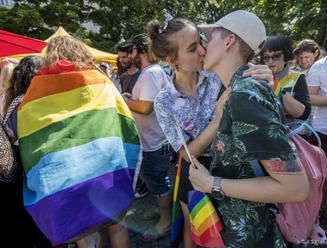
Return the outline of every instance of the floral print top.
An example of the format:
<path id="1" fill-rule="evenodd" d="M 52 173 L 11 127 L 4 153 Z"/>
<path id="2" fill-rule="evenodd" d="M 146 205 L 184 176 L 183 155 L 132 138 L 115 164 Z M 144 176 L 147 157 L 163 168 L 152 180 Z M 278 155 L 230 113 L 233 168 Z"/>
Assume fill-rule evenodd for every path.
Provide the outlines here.
<path id="1" fill-rule="evenodd" d="M 288 129 L 283 123 L 284 121 L 283 111 L 280 103 L 265 81 L 242 77 L 243 71 L 249 68 L 243 65 L 233 76 L 230 83 L 232 90 L 225 104 L 224 110 L 216 136 L 212 144 L 212 149 L 214 153 L 212 162 L 210 168 L 212 175 L 232 179 L 253 178 L 255 175 L 248 161 L 257 160 L 294 160 L 297 156 L 291 142 L 287 139 Z M 215 206 L 224 224 L 224 228 L 221 234 L 225 243 L 226 247 L 231 248 L 249 247 L 253 248 L 260 247 L 286 247 L 272 213 L 268 209 L 267 203 L 253 202 L 227 197 L 223 198 L 225 199 L 219 201 L 212 199 Z M 221 93 L 225 90 L 223 86 Z"/>
<path id="2" fill-rule="evenodd" d="M 182 133 L 186 142 L 190 140 L 193 140 L 199 136 L 215 117 L 216 113 L 216 103 L 222 83 L 217 74 L 203 71 L 199 73 L 196 91 L 198 99 L 193 99 L 177 91 L 173 82 L 175 75 L 173 75 L 168 85 L 160 91 L 154 102 L 154 107 L 158 121 L 169 142 L 175 151 L 177 151 L 182 147 L 183 142 L 179 135 L 174 117 L 175 115 L 180 125 Z M 201 156 L 213 156 L 209 146 L 208 149 Z"/>

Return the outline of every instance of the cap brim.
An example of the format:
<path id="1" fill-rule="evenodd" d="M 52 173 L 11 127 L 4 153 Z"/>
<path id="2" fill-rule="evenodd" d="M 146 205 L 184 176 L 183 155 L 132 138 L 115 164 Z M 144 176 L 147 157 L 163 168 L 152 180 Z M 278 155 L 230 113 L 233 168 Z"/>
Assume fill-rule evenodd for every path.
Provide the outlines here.
<path id="1" fill-rule="evenodd" d="M 211 39 L 211 34 L 214 28 L 221 27 L 219 24 L 200 24 L 199 26 L 198 24 L 198 29 L 199 27 L 209 42 Z"/>
<path id="2" fill-rule="evenodd" d="M 133 45 L 133 42 L 131 41 L 127 41 L 122 47 L 124 48 L 129 47 Z"/>

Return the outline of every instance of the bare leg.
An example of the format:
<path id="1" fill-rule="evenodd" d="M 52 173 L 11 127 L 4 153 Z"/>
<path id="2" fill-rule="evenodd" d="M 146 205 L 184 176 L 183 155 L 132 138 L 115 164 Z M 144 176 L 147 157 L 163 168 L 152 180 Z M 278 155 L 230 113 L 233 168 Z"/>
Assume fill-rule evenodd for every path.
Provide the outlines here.
<path id="1" fill-rule="evenodd" d="M 184 221 L 183 236 L 184 247 L 187 248 L 195 248 L 198 246 L 192 241 L 191 237 L 190 222 L 190 218 L 189 211 L 186 204 L 184 202 L 180 201 L 180 202 L 182 209 L 184 217 Z"/>
<path id="2" fill-rule="evenodd" d="M 127 229 L 118 224 L 113 224 L 108 227 L 108 232 L 110 240 L 110 247 L 113 248 L 129 248 L 130 246 L 130 242 L 129 233 Z"/>
<path id="3" fill-rule="evenodd" d="M 88 246 L 85 240 L 84 239 L 80 239 L 82 240 L 79 240 L 76 242 L 78 246 L 78 248 L 88 248 Z"/>
<path id="4" fill-rule="evenodd" d="M 101 242 L 100 240 L 99 248 L 103 248 L 104 244 L 104 240 L 105 236 L 103 236 L 107 234 L 106 233 L 104 230 L 100 231 L 99 233 L 101 237 Z"/>
<path id="5" fill-rule="evenodd" d="M 157 232 L 162 233 L 166 232 L 169 228 L 171 224 L 171 210 L 172 196 L 172 192 L 165 196 L 161 197 L 157 197 L 157 203 L 160 215 L 160 218 L 158 223 L 155 228 L 156 228 Z"/>

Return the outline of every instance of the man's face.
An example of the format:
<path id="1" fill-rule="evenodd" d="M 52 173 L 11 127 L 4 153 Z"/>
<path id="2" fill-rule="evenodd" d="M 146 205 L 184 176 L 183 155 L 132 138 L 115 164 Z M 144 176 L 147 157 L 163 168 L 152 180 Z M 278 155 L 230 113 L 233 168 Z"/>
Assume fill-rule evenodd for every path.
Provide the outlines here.
<path id="1" fill-rule="evenodd" d="M 129 56 L 128 56 L 132 61 L 134 65 L 140 69 L 142 69 L 142 60 L 140 55 L 137 50 L 136 45 L 132 45 L 134 46 L 130 47 L 129 54 Z"/>
<path id="2" fill-rule="evenodd" d="M 298 63 L 300 67 L 302 70 L 306 70 L 310 68 L 314 62 L 315 61 L 315 57 L 319 54 L 318 53 L 314 53 L 305 51 L 298 56 Z"/>
<path id="3" fill-rule="evenodd" d="M 129 52 L 118 51 L 118 55 L 119 61 L 121 64 L 124 70 L 125 69 L 129 69 L 132 65 L 132 63 L 133 63 L 131 58 L 129 58 L 128 53 Z"/>
<path id="4" fill-rule="evenodd" d="M 224 39 L 221 38 L 221 34 L 222 30 L 218 28 L 214 28 L 212 32 L 211 37 L 212 37 L 207 46 L 206 57 L 205 55 L 204 62 L 204 69 L 208 71 L 212 72 L 216 71 L 213 69 L 219 64 L 221 60 L 223 55 L 224 45 L 225 44 Z"/>

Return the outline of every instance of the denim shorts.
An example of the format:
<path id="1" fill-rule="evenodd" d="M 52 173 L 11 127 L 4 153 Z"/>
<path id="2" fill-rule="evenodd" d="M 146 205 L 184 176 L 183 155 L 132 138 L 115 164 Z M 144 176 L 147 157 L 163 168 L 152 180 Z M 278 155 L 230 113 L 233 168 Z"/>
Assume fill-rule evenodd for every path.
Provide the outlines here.
<path id="1" fill-rule="evenodd" d="M 156 151 L 148 152 L 143 152 L 143 158 L 141 167 L 140 171 L 142 179 L 145 181 L 146 185 L 153 195 L 158 196 L 165 196 L 169 194 L 171 190 L 170 179 L 169 181 L 168 170 L 170 165 L 170 161 L 169 152 L 166 145 L 162 147 L 162 148 Z"/>

